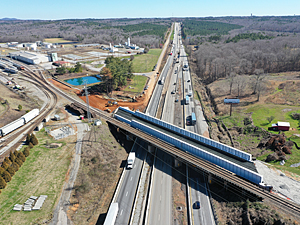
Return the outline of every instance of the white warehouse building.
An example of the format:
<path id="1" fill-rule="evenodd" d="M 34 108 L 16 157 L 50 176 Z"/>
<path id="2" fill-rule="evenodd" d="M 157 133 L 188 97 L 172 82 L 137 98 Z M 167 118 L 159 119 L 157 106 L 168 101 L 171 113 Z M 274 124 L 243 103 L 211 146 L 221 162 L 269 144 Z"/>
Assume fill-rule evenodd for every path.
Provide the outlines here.
<path id="1" fill-rule="evenodd" d="M 24 51 L 21 51 L 17 52 L 9 53 L 9 56 L 14 59 L 25 62 L 31 64 L 37 64 L 47 62 L 49 62 L 49 57 L 46 55 L 41 54 L 37 53 L 28 52 Z"/>

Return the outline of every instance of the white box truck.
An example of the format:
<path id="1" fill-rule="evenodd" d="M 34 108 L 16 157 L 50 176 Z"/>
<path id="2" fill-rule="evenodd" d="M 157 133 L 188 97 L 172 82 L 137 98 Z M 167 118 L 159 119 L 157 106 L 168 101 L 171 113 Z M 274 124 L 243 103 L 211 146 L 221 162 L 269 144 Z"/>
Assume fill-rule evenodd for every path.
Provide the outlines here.
<path id="1" fill-rule="evenodd" d="M 133 167 L 133 166 L 135 159 L 135 152 L 130 152 L 127 160 L 127 169 L 132 169 Z"/>

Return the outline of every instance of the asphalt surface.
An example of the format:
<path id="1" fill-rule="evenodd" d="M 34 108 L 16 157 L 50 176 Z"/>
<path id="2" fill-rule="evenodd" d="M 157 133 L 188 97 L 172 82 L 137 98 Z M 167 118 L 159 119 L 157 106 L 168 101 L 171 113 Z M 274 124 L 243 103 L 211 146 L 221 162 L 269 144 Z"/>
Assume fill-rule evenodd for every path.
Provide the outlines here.
<path id="1" fill-rule="evenodd" d="M 162 151 L 157 151 L 155 162 L 155 166 L 153 179 L 152 184 L 153 187 L 150 202 L 150 206 L 149 219 L 148 224 L 153 225 L 162 225 L 171 224 L 172 218 L 172 167 L 170 166 L 172 162 L 172 158 L 167 154 Z"/>
<path id="2" fill-rule="evenodd" d="M 190 191 L 192 200 L 191 204 L 192 215 L 193 219 L 192 224 L 195 225 L 201 224 L 202 225 L 211 225 L 215 224 L 214 218 L 213 216 L 211 207 L 207 190 L 206 185 L 207 184 L 200 179 L 196 178 L 191 178 L 190 181 Z M 200 209 L 196 209 L 193 204 L 197 201 L 201 202 L 200 203 Z"/>
<path id="3" fill-rule="evenodd" d="M 149 210 L 149 217 L 148 224 L 159 225 L 172 224 L 172 218 L 173 220 L 172 211 L 172 167 L 169 165 L 172 165 L 172 157 L 169 155 L 158 149 L 156 153 L 156 157 L 153 170 L 152 191 L 151 195 L 149 202 L 150 205 Z M 157 107 L 159 103 L 159 100 L 163 92 L 166 92 L 166 97 L 164 103 L 161 119 L 165 121 L 174 124 L 175 99 L 176 97 L 175 90 L 176 92 L 177 75 L 172 65 L 175 57 L 176 57 L 176 49 L 177 45 L 175 44 L 172 50 L 172 56 L 169 56 L 168 61 L 163 71 L 168 71 L 166 75 L 164 79 L 165 81 L 164 88 L 160 87 L 163 85 L 158 84 L 155 89 L 160 91 L 153 93 L 158 96 L 154 96 L 157 100 L 155 106 L 150 105 L 149 109 Z M 178 38 L 177 34 L 176 27 L 175 28 L 174 42 Z M 150 115 L 155 116 L 156 112 L 150 110 Z M 170 81 L 168 84 L 168 79 L 166 76 L 170 76 Z M 174 67 L 177 68 L 177 65 Z M 170 93 L 174 92 L 174 94 Z"/>
<path id="4" fill-rule="evenodd" d="M 140 177 L 141 171 L 146 154 L 147 145 L 143 140 L 138 139 L 132 147 L 132 151 L 135 152 L 136 156 L 133 168 L 131 169 L 126 169 L 123 178 L 119 191 L 116 198 L 115 202 L 118 202 L 119 206 L 119 211 L 116 220 L 115 225 L 125 225 L 129 224 L 132 208 L 134 201 L 137 188 Z"/>

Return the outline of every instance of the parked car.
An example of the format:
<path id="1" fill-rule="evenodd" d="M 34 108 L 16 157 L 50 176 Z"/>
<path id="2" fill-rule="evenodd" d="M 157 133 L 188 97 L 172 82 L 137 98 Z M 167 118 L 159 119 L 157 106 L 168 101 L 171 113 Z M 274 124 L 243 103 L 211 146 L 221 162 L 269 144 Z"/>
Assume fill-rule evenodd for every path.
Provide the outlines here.
<path id="1" fill-rule="evenodd" d="M 194 204 L 194 209 L 200 209 L 200 202 L 198 201 L 197 200 Z"/>

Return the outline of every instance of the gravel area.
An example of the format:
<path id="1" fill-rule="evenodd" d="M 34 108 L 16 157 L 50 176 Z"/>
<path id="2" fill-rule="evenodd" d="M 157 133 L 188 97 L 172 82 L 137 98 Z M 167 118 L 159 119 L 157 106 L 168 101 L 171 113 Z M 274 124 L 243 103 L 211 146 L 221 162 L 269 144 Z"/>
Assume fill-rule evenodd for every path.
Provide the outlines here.
<path id="1" fill-rule="evenodd" d="M 259 172 L 259 174 L 263 175 L 264 181 L 266 183 L 270 185 L 272 185 L 275 190 L 274 192 L 277 192 L 289 198 L 298 204 L 300 204 L 300 194 L 299 196 L 300 190 L 300 182 L 293 179 L 285 175 L 285 174 L 278 170 L 270 168 L 264 163 L 260 161 L 256 160 L 255 164 L 258 172 Z"/>

